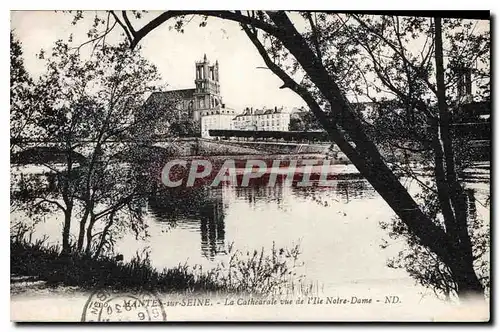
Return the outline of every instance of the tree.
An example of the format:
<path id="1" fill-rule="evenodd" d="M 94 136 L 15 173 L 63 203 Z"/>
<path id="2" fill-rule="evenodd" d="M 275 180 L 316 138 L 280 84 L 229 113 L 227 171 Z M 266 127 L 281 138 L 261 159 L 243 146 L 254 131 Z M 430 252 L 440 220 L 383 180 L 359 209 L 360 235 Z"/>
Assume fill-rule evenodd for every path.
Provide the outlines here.
<path id="1" fill-rule="evenodd" d="M 304 131 L 305 127 L 303 122 L 302 119 L 301 119 L 297 117 L 292 117 L 290 120 L 289 126 L 288 129 L 290 131 Z"/>
<path id="2" fill-rule="evenodd" d="M 467 220 L 468 205 L 475 197 L 468 197 L 458 177 L 461 168 L 467 166 L 467 161 L 455 157 L 459 154 L 463 157 L 464 146 L 453 142 L 451 127 L 451 114 L 460 109 L 460 95 L 453 90 L 457 87 L 457 79 L 452 70 L 457 63 L 470 67 L 477 60 L 483 61 L 488 58 L 489 35 L 483 32 L 474 34 L 474 24 L 451 19 L 445 19 L 447 41 L 444 41 L 440 18 L 428 19 L 424 18 L 372 17 L 353 15 L 350 25 L 346 19 L 340 18 L 345 25 L 345 40 L 358 50 L 358 71 L 354 76 L 366 84 L 357 91 L 369 91 L 367 76 L 373 76 L 378 83 L 375 88 L 384 89 L 396 98 L 383 102 L 376 117 L 376 139 L 388 144 L 406 160 L 410 157 L 419 161 L 421 166 L 433 168 L 434 177 L 430 184 L 420 183 L 424 190 L 421 196 L 421 207 L 451 238 L 456 252 L 462 255 L 468 266 L 477 266 L 487 264 L 484 260 L 486 251 L 483 240 L 488 239 L 487 231 L 478 234 L 477 220 Z M 432 253 L 416 246 L 412 234 L 405 231 L 401 224 L 393 222 L 391 234 L 405 237 L 413 249 L 407 252 L 407 256 L 400 256 L 396 265 L 405 268 L 423 284 L 448 294 L 459 291 L 456 280 L 464 275 L 450 270 L 463 263 L 455 262 L 455 266 L 437 267 L 433 270 L 439 272 L 440 278 L 430 273 L 426 265 L 439 266 L 434 263 L 441 260 Z M 482 283 L 474 281 L 473 271 L 469 271 L 470 287 L 480 292 L 483 286 L 488 284 L 488 276 L 477 267 Z M 487 79 L 489 66 L 475 68 L 477 78 Z M 407 163 L 402 166 L 404 173 L 416 178 L 412 164 Z M 417 39 L 421 39 L 420 49 L 412 54 L 410 46 L 418 44 Z M 444 46 L 448 63 L 448 74 L 445 81 Z M 364 94 L 371 99 L 370 93 Z M 368 59 L 363 62 L 363 55 Z M 485 89 L 486 84 L 478 89 Z M 353 38 L 357 43 L 352 45 Z"/>
<path id="3" fill-rule="evenodd" d="M 298 113 L 298 117 L 291 117 L 289 126 L 289 130 L 294 131 L 311 131 L 320 130 L 321 126 L 318 122 L 313 114 L 310 111 L 304 110 Z"/>
<path id="4" fill-rule="evenodd" d="M 132 49 L 154 29 L 168 21 L 173 21 L 175 29 L 182 30 L 190 15 L 210 16 L 238 22 L 267 65 L 283 82 L 282 88 L 289 88 L 302 98 L 332 139 L 394 211 L 404 226 L 419 245 L 431 251 L 449 270 L 459 297 L 482 293 L 484 287 L 479 281 L 474 269 L 474 260 L 471 254 L 472 248 L 463 211 L 465 197 L 454 172 L 452 148 L 446 134 L 446 103 L 442 100 L 446 93 L 446 85 L 442 83 L 442 65 L 436 65 L 436 76 L 440 82 L 437 87 L 430 83 L 425 68 L 413 66 L 405 55 L 403 45 L 385 42 L 381 32 L 385 31 L 387 20 L 377 23 L 377 30 L 370 29 L 372 21 L 365 25 L 368 18 L 353 14 L 357 31 L 370 31 L 369 35 L 354 34 L 348 42 L 340 43 L 341 39 L 346 37 L 345 28 L 351 28 L 345 21 L 330 13 L 310 13 L 288 14 L 282 11 L 253 11 L 249 12 L 231 11 L 167 11 L 136 29 L 134 20 L 140 20 L 142 13 L 135 12 L 131 21 L 126 11 L 119 13 L 112 11 L 108 14 L 124 32 Z M 398 177 L 385 161 L 374 141 L 369 138 L 362 118 L 349 101 L 346 96 L 353 86 L 355 91 L 360 91 L 355 82 L 362 76 L 350 75 L 354 69 L 363 74 L 363 68 L 356 68 L 359 63 L 367 64 L 360 52 L 361 47 L 371 62 L 368 68 L 373 69 L 381 81 L 389 74 L 392 78 L 401 77 L 395 90 L 407 87 L 418 90 L 416 95 L 422 96 L 421 89 L 426 88 L 438 95 L 438 112 L 433 112 L 436 121 L 433 127 L 439 135 L 430 135 L 434 148 L 435 176 L 439 194 L 439 211 L 448 217 L 445 225 L 440 224 L 420 206 L 400 182 Z M 381 41 L 396 54 L 390 73 L 377 60 L 372 47 Z M 401 102 L 409 105 L 408 109 L 429 112 L 429 104 L 423 105 L 416 99 L 407 99 L 408 94 L 414 96 L 413 90 L 402 96 L 392 91 Z M 422 56 L 428 61 L 432 56 L 438 63 L 442 57 L 439 51 L 433 54 L 432 49 Z M 300 84 L 292 78 L 297 69 L 303 71 L 305 78 Z M 409 32 L 419 36 L 419 25 Z M 434 45 L 440 44 L 436 30 Z M 376 85 L 371 87 L 377 91 L 382 89 Z M 395 35 L 400 36 L 402 31 L 396 31 Z M 456 209 L 449 213 L 452 206 Z M 104 35 L 110 32 L 107 28 Z"/>
<path id="5" fill-rule="evenodd" d="M 47 72 L 40 77 L 35 88 L 37 103 L 31 105 L 33 113 L 37 115 L 35 135 L 25 131 L 26 137 L 20 144 L 29 146 L 30 141 L 41 141 L 51 146 L 52 151 L 58 151 L 63 165 L 59 167 L 50 160 L 37 160 L 50 169 L 45 179 L 37 175 L 17 175 L 16 190 L 13 195 L 13 200 L 22 203 L 29 215 L 40 217 L 48 213 L 62 212 L 64 219 L 62 233 L 62 250 L 65 255 L 73 249 L 99 256 L 113 241 L 113 234 L 132 229 L 137 235 L 145 229 L 142 217 L 145 201 L 144 194 L 149 188 L 144 176 L 145 165 L 133 162 L 140 154 L 141 147 L 152 139 L 156 127 L 165 123 L 164 115 L 168 113 L 144 108 L 143 104 L 148 94 L 157 89 L 159 77 L 156 68 L 141 57 L 139 49 L 131 50 L 123 44 L 95 49 L 89 59 L 85 59 L 65 42 L 57 41 L 47 62 Z M 70 237 L 71 225 L 75 221 L 79 224 L 77 240 L 73 244 Z M 75 155 L 85 156 L 76 160 Z"/>
<path id="6" fill-rule="evenodd" d="M 10 50 L 10 103 L 11 107 L 10 116 L 10 148 L 11 152 L 15 150 L 18 142 L 23 139 L 24 135 L 32 129 L 32 125 L 35 120 L 35 116 L 32 111 L 32 108 L 28 106 L 35 101 L 33 94 L 33 80 L 25 69 L 21 42 L 15 36 L 13 30 L 10 33 L 10 41 L 11 45 Z"/>
<path id="7" fill-rule="evenodd" d="M 175 120 L 171 123 L 168 131 L 171 136 L 178 137 L 196 137 L 200 136 L 200 131 L 199 126 L 196 122 L 191 119 L 178 119 L 180 120 Z"/>

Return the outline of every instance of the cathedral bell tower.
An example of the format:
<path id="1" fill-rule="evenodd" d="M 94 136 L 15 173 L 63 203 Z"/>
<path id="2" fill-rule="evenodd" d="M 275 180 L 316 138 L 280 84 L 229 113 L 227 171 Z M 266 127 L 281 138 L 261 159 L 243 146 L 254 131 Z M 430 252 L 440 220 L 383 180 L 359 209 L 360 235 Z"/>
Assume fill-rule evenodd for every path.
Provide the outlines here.
<path id="1" fill-rule="evenodd" d="M 215 65 L 211 65 L 205 54 L 202 61 L 198 61 L 195 63 L 196 73 L 194 99 L 194 112 L 193 116 L 194 120 L 199 121 L 201 117 L 201 112 L 205 110 L 217 109 L 221 107 L 222 101 L 220 94 L 219 73 L 219 68 L 218 61 L 216 61 Z"/>

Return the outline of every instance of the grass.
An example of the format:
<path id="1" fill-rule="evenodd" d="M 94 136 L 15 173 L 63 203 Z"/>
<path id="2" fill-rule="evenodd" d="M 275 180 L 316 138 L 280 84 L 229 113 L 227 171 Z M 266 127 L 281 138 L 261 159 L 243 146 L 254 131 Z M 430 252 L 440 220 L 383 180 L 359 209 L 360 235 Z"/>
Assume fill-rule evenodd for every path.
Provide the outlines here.
<path id="1" fill-rule="evenodd" d="M 214 291 L 222 289 L 215 282 L 202 275 L 195 275 L 190 272 L 188 266 L 184 265 L 159 272 L 152 267 L 148 258 L 135 257 L 128 263 L 117 262 L 113 257 L 101 257 L 97 259 L 78 253 L 73 253 L 69 255 L 61 255 L 59 246 L 45 246 L 41 240 L 34 243 L 22 240 L 17 241 L 11 241 L 11 274 L 23 276 L 35 276 L 46 282 L 48 286 L 77 286 L 83 289 L 89 289 L 112 288 L 118 290 L 140 289 L 147 290 L 165 291 L 182 289 L 195 292 L 201 290 Z"/>
<path id="2" fill-rule="evenodd" d="M 181 263 L 176 267 L 159 271 L 152 267 L 149 257 L 142 257 L 138 255 L 128 262 L 117 262 L 113 257 L 101 257 L 97 259 L 78 253 L 61 255 L 59 246 L 46 246 L 43 241 L 32 242 L 22 239 L 11 239 L 11 276 L 35 277 L 44 282 L 48 287 L 73 286 L 86 290 L 107 289 L 120 290 L 146 290 L 158 292 L 180 292 L 194 293 L 201 292 L 273 295 L 298 293 L 310 294 L 317 290 L 318 286 L 304 282 L 302 276 L 297 276 L 295 269 L 298 265 L 299 247 L 295 246 L 291 249 L 273 247 L 269 253 L 264 251 L 242 252 L 233 250 L 231 245 L 228 249 L 229 263 L 220 263 L 214 268 L 205 271 L 200 265 L 190 266 Z"/>

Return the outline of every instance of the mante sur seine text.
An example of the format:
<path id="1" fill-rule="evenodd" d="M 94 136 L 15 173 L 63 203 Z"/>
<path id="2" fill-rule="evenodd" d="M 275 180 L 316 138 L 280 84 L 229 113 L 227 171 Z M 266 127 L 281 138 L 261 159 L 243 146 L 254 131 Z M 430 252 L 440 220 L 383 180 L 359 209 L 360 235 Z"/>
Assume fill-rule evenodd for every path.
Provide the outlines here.
<path id="1" fill-rule="evenodd" d="M 288 299 L 268 298 L 264 299 L 256 298 L 228 298 L 217 300 L 206 298 L 188 298 L 177 300 L 168 300 L 162 303 L 163 305 L 172 307 L 177 306 L 182 307 L 205 306 L 221 305 L 228 306 L 237 305 L 235 306 L 270 305 L 338 305 L 361 304 L 372 304 L 376 302 L 383 303 L 399 303 L 399 297 L 396 302 L 393 298 L 398 298 L 395 296 L 386 297 L 385 300 L 374 300 L 371 298 L 366 298 L 354 296 L 345 297 L 333 296 L 327 297 L 307 297 L 292 299 Z"/>

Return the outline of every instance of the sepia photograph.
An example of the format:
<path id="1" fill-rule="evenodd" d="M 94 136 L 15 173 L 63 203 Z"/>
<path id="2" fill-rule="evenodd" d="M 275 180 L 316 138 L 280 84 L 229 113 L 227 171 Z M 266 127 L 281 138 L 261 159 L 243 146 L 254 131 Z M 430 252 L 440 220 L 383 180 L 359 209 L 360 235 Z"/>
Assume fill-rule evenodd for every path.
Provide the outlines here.
<path id="1" fill-rule="evenodd" d="M 10 319 L 14 322 L 268 322 L 490 322 L 491 235 L 491 11 L 428 11 L 166 10 L 15 10 L 10 12 Z"/>

